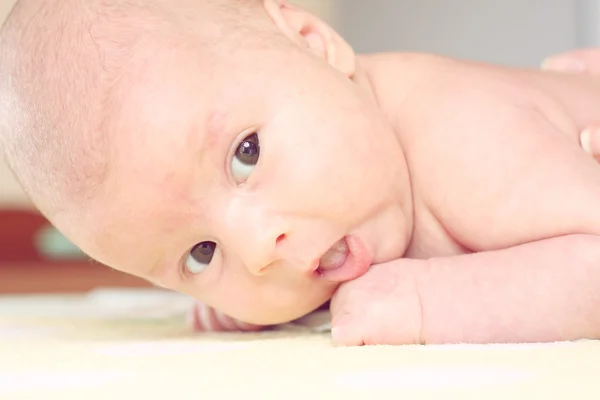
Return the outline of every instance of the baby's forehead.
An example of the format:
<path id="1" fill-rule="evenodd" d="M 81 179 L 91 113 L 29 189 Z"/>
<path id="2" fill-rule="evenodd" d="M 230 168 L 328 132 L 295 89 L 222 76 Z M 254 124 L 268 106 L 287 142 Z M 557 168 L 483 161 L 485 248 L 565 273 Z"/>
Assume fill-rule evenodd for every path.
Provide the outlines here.
<path id="1" fill-rule="evenodd" d="M 266 75 L 255 67 L 250 50 L 238 50 L 238 56 L 215 56 L 209 51 L 191 51 L 179 48 L 157 46 L 144 49 L 134 58 L 130 60 L 126 71 L 119 76 L 112 89 L 109 104 L 106 110 L 107 124 L 120 135 L 126 134 L 125 140 L 133 140 L 129 147 L 143 141 L 143 137 L 151 132 L 161 131 L 161 139 L 165 142 L 172 142 L 174 134 L 179 135 L 190 130 L 206 132 L 211 139 L 219 133 L 228 130 L 232 119 L 251 119 L 245 115 L 262 104 L 277 81 L 265 82 Z M 281 84 L 279 89 L 286 89 Z"/>

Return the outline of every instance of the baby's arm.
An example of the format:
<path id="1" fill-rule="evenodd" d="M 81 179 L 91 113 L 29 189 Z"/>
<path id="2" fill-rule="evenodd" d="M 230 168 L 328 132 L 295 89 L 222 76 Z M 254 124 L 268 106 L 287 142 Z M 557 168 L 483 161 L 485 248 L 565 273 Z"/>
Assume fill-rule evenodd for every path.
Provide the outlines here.
<path id="1" fill-rule="evenodd" d="M 374 266 L 361 278 L 343 285 L 333 298 L 331 311 L 333 316 L 334 342 L 343 345 L 425 343 L 549 341 L 600 337 L 600 314 L 594 311 L 600 304 L 600 238 L 586 235 L 555 238 L 508 249 L 447 258 L 432 259 L 427 261 L 402 259 Z M 600 162 L 600 127 L 590 127 L 581 134 L 581 146 Z"/>
<path id="2" fill-rule="evenodd" d="M 331 302 L 333 335 L 336 343 L 345 345 L 374 344 L 550 341 L 600 337 L 600 210 L 597 206 L 600 193 L 600 170 L 567 140 L 562 132 L 534 108 L 506 106 L 513 103 L 483 91 L 474 96 L 464 89 L 458 96 L 461 105 L 476 104 L 479 113 L 461 113 L 449 102 L 435 102 L 437 115 L 418 115 L 429 124 L 422 126 L 415 122 L 413 128 L 422 132 L 428 146 L 413 147 L 413 161 L 420 157 L 419 177 L 429 208 L 452 238 L 476 253 L 424 260 L 401 259 L 373 267 L 362 277 L 342 285 Z M 449 143 L 465 143 L 448 152 Z"/>
<path id="3" fill-rule="evenodd" d="M 432 343 L 544 342 L 600 337 L 600 237 L 591 235 L 569 235 L 522 245 L 502 250 L 426 260 L 399 259 L 388 263 L 374 266 L 362 277 L 343 285 L 334 296 L 331 309 L 334 341 L 340 345 Z"/>

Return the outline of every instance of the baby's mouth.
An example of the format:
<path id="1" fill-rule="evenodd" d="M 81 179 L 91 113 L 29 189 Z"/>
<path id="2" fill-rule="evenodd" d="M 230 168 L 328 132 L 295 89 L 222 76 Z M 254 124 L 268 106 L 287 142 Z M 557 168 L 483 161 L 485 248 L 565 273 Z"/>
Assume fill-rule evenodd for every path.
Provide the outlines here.
<path id="1" fill-rule="evenodd" d="M 316 270 L 317 274 L 328 281 L 341 283 L 355 279 L 364 274 L 369 268 L 372 262 L 372 258 L 361 239 L 353 235 L 341 239 L 337 242 L 320 258 L 318 269 Z"/>
<path id="2" fill-rule="evenodd" d="M 318 272 L 322 273 L 326 271 L 330 271 L 338 268 L 342 266 L 348 257 L 349 249 L 345 238 L 343 238 L 336 243 L 320 258 Z"/>

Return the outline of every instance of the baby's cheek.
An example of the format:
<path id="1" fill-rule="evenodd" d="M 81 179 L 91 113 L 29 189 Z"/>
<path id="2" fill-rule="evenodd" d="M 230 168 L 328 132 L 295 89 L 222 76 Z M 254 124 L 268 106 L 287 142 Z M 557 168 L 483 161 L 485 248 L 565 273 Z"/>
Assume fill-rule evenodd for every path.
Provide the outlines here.
<path id="1" fill-rule="evenodd" d="M 293 286 L 287 285 L 283 282 L 276 282 L 272 284 L 259 286 L 250 291 L 239 290 L 229 296 L 221 296 L 212 303 L 219 309 L 236 319 L 257 325 L 270 326 L 288 323 L 309 314 L 331 298 L 332 291 L 324 291 L 318 286 L 314 288 L 310 286 Z"/>

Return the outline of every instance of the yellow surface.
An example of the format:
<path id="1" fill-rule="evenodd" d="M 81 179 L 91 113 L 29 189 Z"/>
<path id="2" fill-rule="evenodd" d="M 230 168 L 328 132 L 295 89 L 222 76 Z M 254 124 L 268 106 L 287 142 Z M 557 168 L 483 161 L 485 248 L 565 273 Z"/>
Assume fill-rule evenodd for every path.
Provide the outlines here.
<path id="1" fill-rule="evenodd" d="M 0 341 L 0 399 L 119 399 L 131 396 L 148 399 L 360 399 L 383 398 L 406 399 L 538 399 L 600 399 L 600 344 L 596 342 L 565 343 L 544 345 L 490 346 L 431 346 L 336 348 L 331 345 L 328 334 L 302 331 L 281 331 L 252 335 L 193 335 L 188 332 L 182 318 L 174 314 L 158 318 L 114 316 L 109 313 L 85 316 L 72 312 L 65 316 L 40 312 L 40 316 L 0 299 Z"/>

